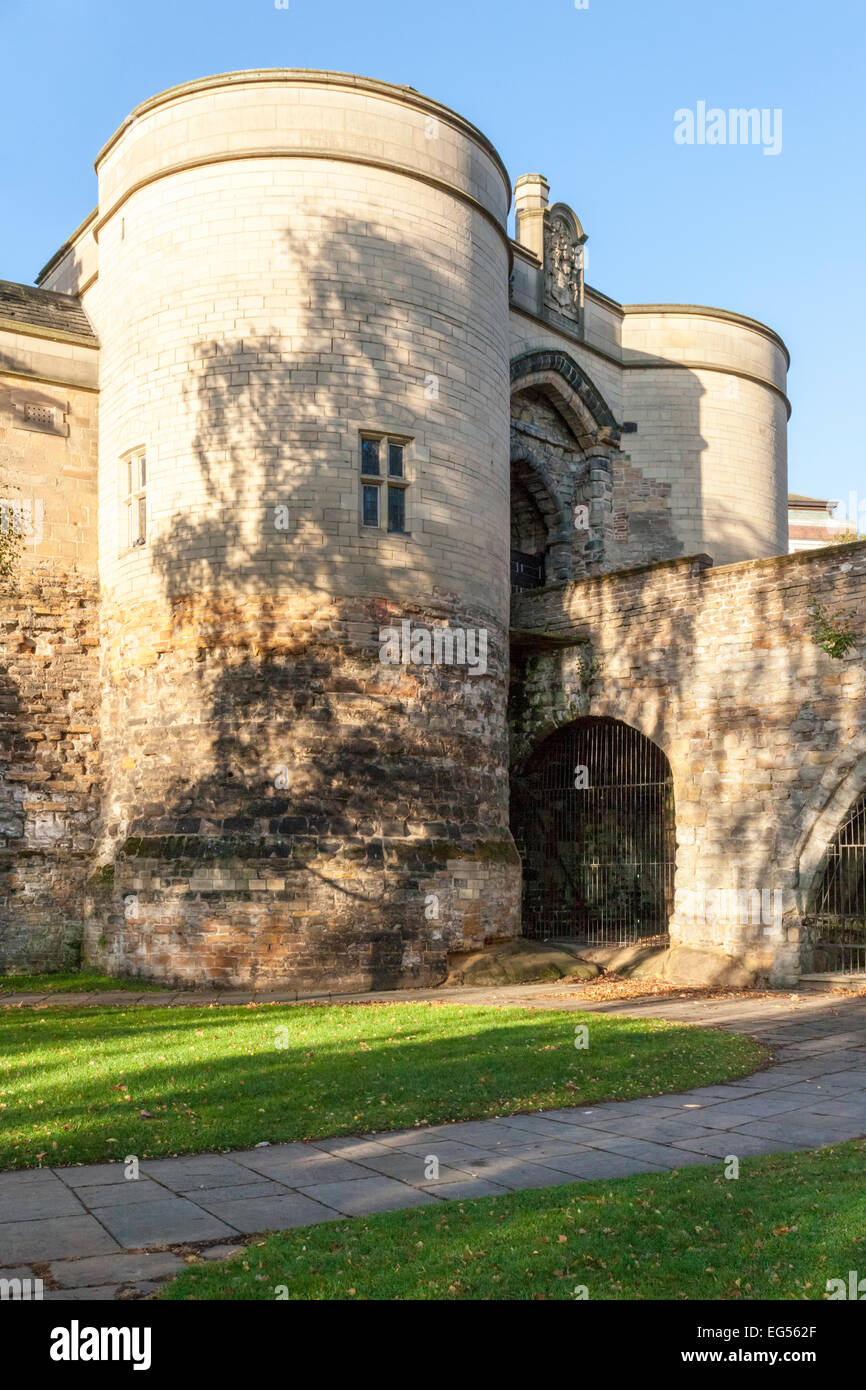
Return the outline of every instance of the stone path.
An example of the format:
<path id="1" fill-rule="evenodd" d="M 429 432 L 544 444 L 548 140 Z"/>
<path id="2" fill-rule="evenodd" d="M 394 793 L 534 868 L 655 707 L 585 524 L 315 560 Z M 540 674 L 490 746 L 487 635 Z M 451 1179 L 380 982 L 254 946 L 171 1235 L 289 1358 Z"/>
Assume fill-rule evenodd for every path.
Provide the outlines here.
<path id="1" fill-rule="evenodd" d="M 138 1181 L 126 1181 L 121 1163 L 0 1173 L 0 1278 L 43 1277 L 48 1300 L 106 1299 L 146 1294 L 181 1266 L 192 1251 L 206 1258 L 222 1258 L 247 1235 L 369 1213 L 584 1180 L 611 1178 L 778 1151 L 811 1148 L 866 1136 L 866 999 L 822 995 L 741 997 L 719 1000 L 674 1001 L 668 998 L 586 1005 L 577 990 L 551 984 L 510 989 L 448 991 L 454 1002 L 516 1004 L 666 1018 L 748 1032 L 775 1047 L 775 1059 L 768 1068 L 740 1081 L 650 1099 L 447 1124 L 399 1132 L 280 1144 L 245 1151 L 142 1161 Z M 430 1176 L 430 1159 L 438 1160 L 438 1179 Z"/>

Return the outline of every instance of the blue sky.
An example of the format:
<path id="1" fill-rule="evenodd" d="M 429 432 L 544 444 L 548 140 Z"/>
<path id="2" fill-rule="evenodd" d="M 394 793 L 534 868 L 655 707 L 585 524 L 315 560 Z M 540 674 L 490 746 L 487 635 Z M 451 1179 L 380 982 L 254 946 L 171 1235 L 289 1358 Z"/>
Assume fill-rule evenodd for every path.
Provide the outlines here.
<path id="1" fill-rule="evenodd" d="M 866 7 L 857 0 L 593 0 L 579 10 L 573 0 L 421 0 L 290 0 L 286 11 L 265 0 L 0 0 L 0 52 L 5 53 L 0 115 L 4 136 L 0 277 L 27 282 L 97 201 L 93 160 L 99 148 L 135 104 L 167 86 L 209 73 L 251 67 L 299 66 L 351 71 L 413 86 L 465 114 L 493 140 L 512 175 L 538 169 L 550 179 L 552 199 L 571 203 L 588 233 L 589 281 L 621 302 L 696 302 L 734 309 L 764 320 L 783 335 L 791 351 L 790 488 L 819 495 L 866 497 L 862 430 L 843 432 L 863 389 L 866 294 L 863 269 L 864 163 L 862 148 Z M 674 111 L 708 106 L 782 109 L 782 152 L 765 156 L 760 146 L 675 144 Z"/>

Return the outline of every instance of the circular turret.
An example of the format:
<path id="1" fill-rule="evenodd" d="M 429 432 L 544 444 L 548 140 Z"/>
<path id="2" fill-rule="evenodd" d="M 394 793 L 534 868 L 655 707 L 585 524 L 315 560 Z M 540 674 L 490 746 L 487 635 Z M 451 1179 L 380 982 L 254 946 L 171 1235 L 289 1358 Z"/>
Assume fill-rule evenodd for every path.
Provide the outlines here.
<path id="1" fill-rule="evenodd" d="M 494 149 L 471 124 L 411 89 L 341 74 L 285 70 L 236 73 L 178 86 L 137 108 L 99 155 L 99 281 L 92 298 L 102 344 L 100 435 L 100 570 L 104 601 L 105 866 L 113 865 L 113 885 L 95 903 L 89 943 L 112 969 L 173 981 L 350 988 L 441 979 L 446 952 L 517 930 L 519 864 L 507 831 L 506 724 L 508 573 L 508 178 Z"/>

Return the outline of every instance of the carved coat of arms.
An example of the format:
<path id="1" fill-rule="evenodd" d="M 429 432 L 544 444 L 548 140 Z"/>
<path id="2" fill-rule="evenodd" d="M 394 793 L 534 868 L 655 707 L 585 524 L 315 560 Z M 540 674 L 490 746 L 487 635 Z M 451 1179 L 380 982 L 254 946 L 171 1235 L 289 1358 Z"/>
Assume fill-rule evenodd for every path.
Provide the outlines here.
<path id="1" fill-rule="evenodd" d="M 583 270 L 582 239 L 563 217 L 553 217 L 546 223 L 544 239 L 545 301 L 565 317 L 579 320 L 583 299 Z"/>

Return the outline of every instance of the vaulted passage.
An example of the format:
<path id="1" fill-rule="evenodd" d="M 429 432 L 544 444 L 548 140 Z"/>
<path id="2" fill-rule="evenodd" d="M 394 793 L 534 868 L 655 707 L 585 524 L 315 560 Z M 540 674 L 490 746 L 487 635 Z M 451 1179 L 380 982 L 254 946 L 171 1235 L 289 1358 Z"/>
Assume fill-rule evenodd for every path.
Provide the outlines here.
<path id="1" fill-rule="evenodd" d="M 550 487 L 532 463 L 530 452 L 526 449 L 521 452 L 512 451 L 512 589 L 535 589 L 556 577 L 562 578 L 562 566 L 568 562 L 562 546 L 562 515 Z M 552 573 L 548 574 L 548 556 L 559 558 L 559 567 L 553 564 Z M 550 549 L 559 542 L 559 549 Z"/>
<path id="2" fill-rule="evenodd" d="M 546 557 L 548 548 L 556 534 L 558 521 L 556 503 L 549 490 L 526 458 L 517 458 L 511 462 L 511 587 L 516 590 L 543 586 L 546 578 Z"/>
<path id="3" fill-rule="evenodd" d="M 523 930 L 524 936 L 573 939 L 602 946 L 665 937 L 672 908 L 676 842 L 672 777 L 666 754 L 637 730 L 615 719 L 587 717 L 573 722 L 548 738 L 512 781 L 512 831 L 524 865 Z"/>
<path id="4" fill-rule="evenodd" d="M 816 884 L 804 924 L 810 929 L 813 943 L 811 969 L 815 972 L 857 973 L 866 971 L 866 792 L 852 807 L 839 829 L 827 853 L 826 864 Z"/>

